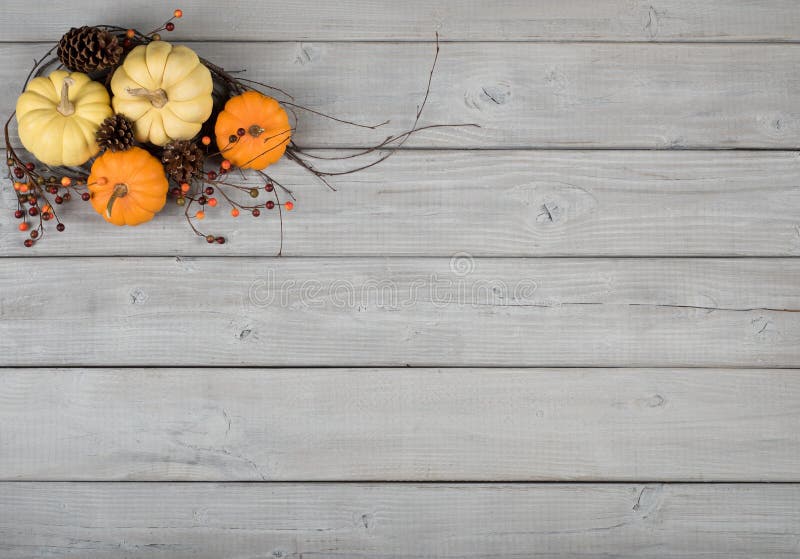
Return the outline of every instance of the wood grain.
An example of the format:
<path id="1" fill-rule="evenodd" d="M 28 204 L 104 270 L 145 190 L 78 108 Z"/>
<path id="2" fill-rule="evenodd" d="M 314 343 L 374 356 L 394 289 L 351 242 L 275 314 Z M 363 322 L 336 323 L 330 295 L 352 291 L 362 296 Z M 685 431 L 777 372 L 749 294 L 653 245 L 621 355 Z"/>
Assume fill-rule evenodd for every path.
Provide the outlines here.
<path id="1" fill-rule="evenodd" d="M 800 39 L 800 14 L 791 0 L 717 0 L 700 3 L 689 0 L 612 0 L 608 1 L 506 0 L 500 3 L 489 3 L 478 0 L 409 0 L 400 4 L 389 0 L 344 0 L 334 3 L 316 3 L 311 10 L 308 4 L 294 0 L 264 3 L 258 0 L 243 0 L 225 6 L 205 0 L 182 0 L 180 4 L 186 14 L 168 38 L 230 41 L 277 40 L 428 40 L 438 31 L 445 40 L 496 41 L 547 41 L 570 40 L 623 41 L 795 41 Z M 141 0 L 112 4 L 75 0 L 69 4 L 48 4 L 47 9 L 37 12 L 36 26 L 26 25 L 31 13 L 31 4 L 22 0 L 6 0 L 0 20 L 0 29 L 4 41 L 56 40 L 71 26 L 105 23 L 137 27 L 146 32 L 154 28 L 171 14 L 172 7 Z"/>
<path id="2" fill-rule="evenodd" d="M 406 147 L 467 148 L 636 148 L 659 149 L 720 148 L 796 148 L 800 143 L 800 45 L 725 45 L 473 43 L 444 44 L 423 123 L 475 123 L 481 128 L 439 128 L 421 133 L 408 141 Z M 304 147 L 350 147 L 377 144 L 390 134 L 407 130 L 424 95 L 428 71 L 434 55 L 433 44 L 403 43 L 256 43 L 244 49 L 238 43 L 192 43 L 198 53 L 229 69 L 247 68 L 246 77 L 270 83 L 294 94 L 298 103 L 345 118 L 367 123 L 379 123 L 389 118 L 391 123 L 374 131 L 356 128 L 303 113 L 295 138 Z M 0 114 L 11 114 L 21 84 L 33 59 L 48 49 L 44 44 L 0 44 L 0 54 L 5 62 L 0 71 Z"/>
<path id="3" fill-rule="evenodd" d="M 118 559 L 121 555 L 140 558 L 215 559 L 222 557 L 365 557 L 378 558 L 455 557 L 508 559 L 538 555 L 554 558 L 649 558 L 724 557 L 738 559 L 791 557 L 796 555 L 800 526 L 800 485 L 560 485 L 234 484 L 120 484 L 0 483 L 0 549 L 5 559 L 53 558 Z"/>
<path id="4" fill-rule="evenodd" d="M 282 162 L 269 171 L 297 194 L 296 210 L 284 216 L 284 255 L 298 256 L 450 256 L 461 251 L 480 256 L 800 256 L 800 158 L 796 152 L 517 151 L 434 151 L 400 151 L 379 166 L 334 180 L 339 192 L 332 192 L 290 162 Z M 0 188 L 0 255 L 86 256 L 95 255 L 165 256 L 269 255 L 278 253 L 280 238 L 278 214 L 266 212 L 257 220 L 250 217 L 231 218 L 226 207 L 207 210 L 203 230 L 228 236 L 227 244 L 210 246 L 192 233 L 179 208 L 172 203 L 151 222 L 133 229 L 108 226 L 89 206 L 78 201 L 58 209 L 69 230 L 59 235 L 51 225 L 45 239 L 30 250 L 22 245 L 27 235 L 17 232 L 16 199 L 11 188 Z"/>
<path id="5" fill-rule="evenodd" d="M 713 370 L 365 369 L 257 370 L 235 369 L 12 369 L 0 371 L 0 474 L 5 480 L 270 481 L 341 480 L 514 481 L 567 480 L 800 481 L 800 435 L 794 427 L 800 420 L 800 376 L 796 370 Z"/>
<path id="6" fill-rule="evenodd" d="M 0 365 L 199 366 L 640 366 L 799 367 L 800 359 L 800 292 L 797 288 L 800 259 L 627 259 L 472 259 L 464 255 L 452 259 L 380 259 L 134 258 L 4 259 L 0 268 Z M 47 340 L 36 344 L 33 360 L 29 340 Z"/>

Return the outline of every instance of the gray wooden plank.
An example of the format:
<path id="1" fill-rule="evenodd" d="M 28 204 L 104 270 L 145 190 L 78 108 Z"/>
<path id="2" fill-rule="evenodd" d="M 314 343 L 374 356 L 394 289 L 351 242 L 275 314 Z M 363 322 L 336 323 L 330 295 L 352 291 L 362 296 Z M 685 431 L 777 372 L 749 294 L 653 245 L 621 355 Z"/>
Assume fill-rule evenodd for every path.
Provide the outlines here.
<path id="1" fill-rule="evenodd" d="M 796 152 L 514 151 L 458 152 L 402 151 L 378 166 L 334 180 L 339 192 L 331 192 L 291 162 L 282 162 L 269 171 L 297 194 L 296 210 L 284 216 L 284 254 L 294 256 L 447 256 L 463 251 L 478 256 L 790 256 L 800 254 L 800 158 Z M 7 183 L 0 190 L 0 255 L 84 255 L 276 255 L 281 240 L 277 213 L 264 212 L 258 220 L 249 216 L 232 219 L 223 205 L 207 210 L 202 230 L 227 235 L 227 244 L 209 246 L 203 239 L 193 235 L 178 206 L 171 204 L 150 223 L 131 229 L 108 226 L 88 205 L 79 201 L 57 208 L 68 229 L 60 235 L 51 224 L 45 238 L 30 250 L 22 245 L 28 235 L 16 231 L 16 196 Z"/>
<path id="2" fill-rule="evenodd" d="M 259 557 L 382 558 L 440 557 L 497 558 L 541 557 L 556 558 L 707 558 L 724 556 L 733 559 L 796 557 L 800 535 L 800 485 L 591 485 L 277 484 L 4 483 L 0 485 L 0 550 L 7 559 L 53 558 L 116 559 L 122 556 L 142 558 L 203 559 Z"/>
<path id="3" fill-rule="evenodd" d="M 308 370 L 190 369 L 0 369 L 0 475 L 4 480 L 285 481 L 331 480 L 482 481 L 600 480 L 627 481 L 800 481 L 800 407 L 800 373 L 788 370 L 428 369 L 312 369 Z"/>
<path id="4" fill-rule="evenodd" d="M 437 30 L 446 40 L 508 41 L 594 40 L 605 41 L 794 41 L 800 39 L 800 14 L 791 0 L 717 0 L 700 3 L 689 0 L 615 0 L 600 2 L 585 0 L 566 2 L 555 0 L 515 0 L 493 3 L 477 0 L 439 0 L 435 2 L 415 0 L 399 3 L 388 0 L 344 0 L 334 3 L 316 3 L 311 10 L 307 4 L 292 0 L 265 3 L 258 0 L 244 0 L 223 6 L 206 0 L 182 0 L 179 4 L 186 14 L 170 37 L 221 40 L 429 40 Z M 103 22 L 149 30 L 171 14 L 172 8 L 143 0 L 132 0 L 114 5 L 83 0 L 75 0 L 69 4 L 6 0 L 0 19 L 0 30 L 4 40 L 56 40 L 69 27 Z M 26 25 L 36 13 L 36 25 Z"/>
<path id="5" fill-rule="evenodd" d="M 800 322 L 799 259 L 475 259 L 461 254 L 452 259 L 362 258 L 305 259 L 241 258 L 8 258 L 0 262 L 0 365 L 192 366 L 235 365 L 272 366 L 673 366 L 800 367 Z M 30 340 L 48 340 L 32 350 Z"/>
<path id="6" fill-rule="evenodd" d="M 476 123 L 481 128 L 439 128 L 423 132 L 406 142 L 408 147 L 595 148 L 796 148 L 800 143 L 800 45 L 731 45 L 455 43 L 442 45 L 440 61 L 423 123 Z M 304 114 L 295 138 L 305 147 L 351 147 L 377 143 L 409 126 L 425 91 L 427 75 L 433 56 L 433 45 L 416 43 L 267 43 L 247 44 L 208 42 L 192 44 L 199 53 L 230 69 L 248 68 L 247 77 L 273 84 L 293 93 L 299 103 L 345 118 L 374 124 L 391 118 L 391 124 L 376 130 L 360 129 Z M 0 44 L 0 56 L 6 61 L 0 69 L 0 114 L 10 114 L 32 59 L 47 49 L 43 44 Z"/>

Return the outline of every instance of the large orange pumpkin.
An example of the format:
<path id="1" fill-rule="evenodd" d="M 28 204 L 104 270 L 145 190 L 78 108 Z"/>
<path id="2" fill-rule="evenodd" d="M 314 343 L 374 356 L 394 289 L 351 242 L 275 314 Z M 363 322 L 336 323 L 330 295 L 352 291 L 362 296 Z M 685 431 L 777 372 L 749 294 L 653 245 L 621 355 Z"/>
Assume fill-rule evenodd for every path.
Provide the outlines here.
<path id="1" fill-rule="evenodd" d="M 218 115 L 215 127 L 215 134 L 218 147 L 224 157 L 240 168 L 247 168 L 260 170 L 277 161 L 281 158 L 291 137 L 291 126 L 286 112 L 275 99 L 254 91 L 247 91 L 228 100 L 222 112 Z"/>
<path id="2" fill-rule="evenodd" d="M 168 183 L 163 166 L 156 158 L 142 148 L 134 147 L 128 150 L 117 152 L 106 151 L 93 162 L 88 182 L 93 208 L 107 221 L 116 225 L 137 225 L 151 220 L 165 205 L 168 188 Z"/>

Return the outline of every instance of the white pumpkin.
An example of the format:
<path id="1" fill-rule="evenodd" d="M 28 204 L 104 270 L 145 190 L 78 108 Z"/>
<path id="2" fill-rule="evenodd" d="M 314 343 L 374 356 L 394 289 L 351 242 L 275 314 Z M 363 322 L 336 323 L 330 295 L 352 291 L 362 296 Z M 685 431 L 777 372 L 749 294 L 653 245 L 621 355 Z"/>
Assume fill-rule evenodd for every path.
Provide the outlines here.
<path id="1" fill-rule="evenodd" d="M 153 41 L 148 44 L 135 47 L 126 57 L 123 63 L 115 72 L 111 80 L 112 102 L 115 112 L 125 115 L 133 121 L 136 140 L 162 146 L 173 140 L 185 140 L 194 137 L 211 114 L 213 106 L 213 82 L 210 72 L 200 61 L 195 52 L 184 46 L 175 46 L 163 41 Z"/>
<path id="2" fill-rule="evenodd" d="M 51 166 L 80 166 L 100 151 L 94 136 L 104 119 L 112 115 L 108 92 L 102 84 L 92 81 L 86 74 L 57 70 L 45 77 L 38 77 L 31 80 L 17 101 L 16 112 L 20 139 L 24 147 L 40 161 Z"/>

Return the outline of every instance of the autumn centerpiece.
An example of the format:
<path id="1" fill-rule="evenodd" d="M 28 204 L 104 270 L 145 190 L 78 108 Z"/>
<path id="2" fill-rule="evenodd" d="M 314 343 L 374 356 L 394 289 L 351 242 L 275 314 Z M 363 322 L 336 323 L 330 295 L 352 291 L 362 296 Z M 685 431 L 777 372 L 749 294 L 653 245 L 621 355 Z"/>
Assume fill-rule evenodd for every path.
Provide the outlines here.
<path id="1" fill-rule="evenodd" d="M 276 211 L 283 231 L 283 211 L 294 209 L 293 194 L 264 170 L 285 156 L 333 189 L 326 177 L 355 172 L 379 163 L 416 132 L 425 128 L 418 125 L 430 88 L 433 68 L 428 79 L 428 88 L 411 127 L 355 154 L 320 158 L 298 146 L 293 138 L 300 110 L 350 126 L 373 129 L 384 124 L 366 125 L 343 120 L 301 105 L 281 89 L 249 79 L 239 78 L 201 57 L 189 47 L 163 41 L 160 32 L 173 30 L 183 11 L 175 10 L 172 18 L 150 33 L 110 25 L 73 27 L 33 67 L 5 127 L 8 172 L 18 201 L 14 214 L 30 248 L 44 236 L 46 222 L 54 222 L 58 232 L 66 230 L 57 208 L 76 198 L 88 202 L 105 221 L 116 226 L 136 226 L 150 221 L 172 201 L 182 212 L 194 233 L 211 243 L 225 244 L 225 237 L 201 231 L 198 226 L 208 210 L 224 206 L 233 218 L 245 213 L 258 218 L 263 210 Z M 338 159 L 357 162 L 345 170 L 327 172 L 316 165 Z M 9 130 L 16 117 L 18 141 Z M 14 149 L 17 140 L 26 150 Z M 238 168 L 236 180 L 230 176 Z"/>

